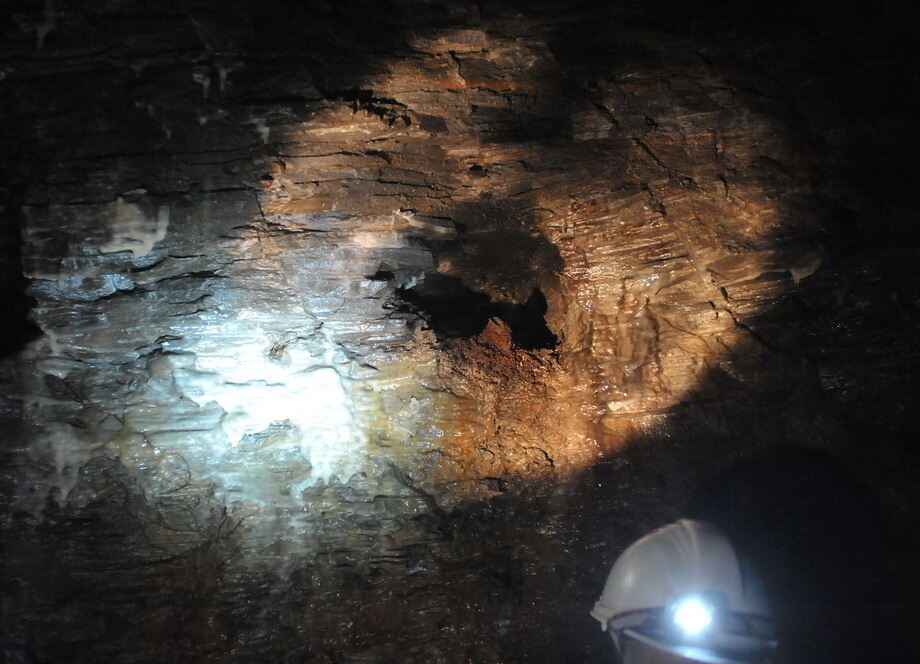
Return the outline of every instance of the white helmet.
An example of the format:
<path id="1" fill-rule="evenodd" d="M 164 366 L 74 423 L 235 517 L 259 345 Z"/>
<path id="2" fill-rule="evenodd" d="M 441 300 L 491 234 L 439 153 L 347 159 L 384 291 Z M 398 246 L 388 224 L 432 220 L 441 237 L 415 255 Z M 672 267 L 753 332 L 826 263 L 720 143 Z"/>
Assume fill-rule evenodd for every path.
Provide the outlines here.
<path id="1" fill-rule="evenodd" d="M 718 664 L 752 664 L 770 661 L 774 651 L 772 614 L 759 584 L 749 570 L 742 570 L 732 545 L 716 527 L 700 521 L 682 520 L 657 530 L 634 543 L 624 551 L 611 570 L 602 595 L 591 613 L 611 634 L 621 656 L 628 661 L 630 648 L 639 644 L 696 661 Z"/>

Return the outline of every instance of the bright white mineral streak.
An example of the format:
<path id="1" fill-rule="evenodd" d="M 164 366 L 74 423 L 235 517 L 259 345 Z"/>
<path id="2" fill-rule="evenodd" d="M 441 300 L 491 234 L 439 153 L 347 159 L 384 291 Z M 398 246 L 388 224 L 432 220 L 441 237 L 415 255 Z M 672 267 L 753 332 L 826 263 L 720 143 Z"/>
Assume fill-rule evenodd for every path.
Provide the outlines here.
<path id="1" fill-rule="evenodd" d="M 34 381 L 28 403 L 44 432 L 33 441 L 34 453 L 57 469 L 55 498 L 63 503 L 80 493 L 78 471 L 89 460 L 100 455 L 118 458 L 152 500 L 187 490 L 203 490 L 228 505 L 299 513 L 304 509 L 303 490 L 320 483 L 345 482 L 373 464 L 367 450 L 369 421 L 366 378 L 377 370 L 363 365 L 375 343 L 399 341 L 406 333 L 406 324 L 381 310 L 380 282 L 366 279 L 383 262 L 430 270 L 430 253 L 409 247 L 391 229 L 392 219 L 375 222 L 380 232 L 337 231 L 347 221 L 338 217 L 305 219 L 288 233 L 263 240 L 255 233 L 233 236 L 249 219 L 230 216 L 214 224 L 209 201 L 181 210 L 163 204 L 130 202 L 120 198 L 97 209 L 106 226 L 97 236 L 87 233 L 69 243 L 70 254 L 56 263 L 38 263 L 28 271 L 42 300 L 39 319 L 47 336 L 30 350 Z M 35 208 L 30 219 L 36 229 L 89 222 L 70 216 L 70 208 Z M 299 230 L 324 224 L 341 236 Z M 187 234 L 168 233 L 171 215 Z M 44 238 L 37 230 L 27 237 L 37 244 Z M 82 429 L 68 423 L 79 418 L 87 420 Z"/>
<path id="2" fill-rule="evenodd" d="M 217 441 L 228 450 L 279 449 L 298 450 L 311 467 L 309 484 L 319 480 L 329 481 L 334 474 L 344 479 L 357 470 L 355 460 L 358 435 L 351 424 L 353 420 L 342 379 L 332 365 L 333 353 L 328 346 L 322 357 L 316 358 L 302 341 L 289 335 L 281 339 L 266 332 L 260 324 L 258 312 L 242 311 L 238 319 L 220 321 L 217 325 L 188 332 L 195 340 L 195 364 L 188 368 L 177 367 L 175 373 L 176 383 L 184 395 L 202 407 L 217 404 L 223 412 L 220 422 L 224 440 Z"/>
<path id="3" fill-rule="evenodd" d="M 156 218 L 149 218 L 138 205 L 124 201 L 121 197 L 118 197 L 110 213 L 109 225 L 112 236 L 110 241 L 98 249 L 104 254 L 125 251 L 131 251 L 135 257 L 140 257 L 150 253 L 156 243 L 165 239 L 169 223 L 170 211 L 169 206 L 161 206 L 157 209 Z"/>

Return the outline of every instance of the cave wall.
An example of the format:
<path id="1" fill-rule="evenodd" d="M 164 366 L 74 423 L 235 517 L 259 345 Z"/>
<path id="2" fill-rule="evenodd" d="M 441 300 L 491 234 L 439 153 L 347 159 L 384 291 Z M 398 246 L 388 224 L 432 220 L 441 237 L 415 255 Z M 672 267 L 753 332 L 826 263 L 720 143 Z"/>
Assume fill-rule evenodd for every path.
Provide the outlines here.
<path id="1" fill-rule="evenodd" d="M 2 15 L 3 261 L 7 318 L 3 362 L 4 651 L 8 661 L 600 662 L 610 646 L 587 614 L 617 553 L 637 535 L 686 513 L 720 522 L 759 561 L 773 585 L 789 661 L 861 661 L 880 644 L 853 637 L 857 614 L 893 647 L 886 661 L 910 660 L 912 608 L 916 450 L 917 304 L 915 205 L 904 184 L 917 174 L 907 82 L 914 79 L 903 14 L 866 9 L 844 18 L 828 4 L 791 11 L 728 2 L 707 6 L 657 4 L 201 3 L 155 6 L 133 3 L 15 3 Z"/>

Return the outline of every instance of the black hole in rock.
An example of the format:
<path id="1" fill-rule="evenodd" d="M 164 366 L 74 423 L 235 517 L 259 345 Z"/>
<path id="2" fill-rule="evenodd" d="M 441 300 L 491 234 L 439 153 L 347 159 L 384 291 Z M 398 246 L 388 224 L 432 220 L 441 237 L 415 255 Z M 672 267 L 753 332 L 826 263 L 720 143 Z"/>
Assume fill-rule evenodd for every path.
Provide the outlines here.
<path id="1" fill-rule="evenodd" d="M 527 301 L 521 305 L 496 305 L 500 310 L 497 315 L 507 323 L 512 332 L 512 339 L 519 347 L 527 349 L 550 349 L 556 347 L 559 341 L 546 325 L 545 316 L 547 309 L 547 302 L 545 297 L 539 289 L 535 289 Z"/>
<path id="2" fill-rule="evenodd" d="M 368 275 L 367 278 L 373 281 L 391 281 L 395 278 L 395 274 L 392 270 L 380 269 L 372 275 Z"/>
<path id="3" fill-rule="evenodd" d="M 488 295 L 476 292 L 465 286 L 459 278 L 436 274 L 432 274 L 413 286 L 396 288 L 396 295 L 406 306 L 396 308 L 417 314 L 428 323 L 439 339 L 473 337 L 481 332 L 491 318 L 500 318 L 510 329 L 513 343 L 521 348 L 529 350 L 555 348 L 559 341 L 547 326 L 544 317 L 547 310 L 546 298 L 539 289 L 535 289 L 529 299 L 524 304 L 512 304 L 493 301 Z"/>
<path id="4" fill-rule="evenodd" d="M 27 343 L 41 336 L 41 329 L 29 319 L 29 314 L 35 303 L 34 299 L 26 294 L 27 281 L 22 275 L 22 263 L 19 249 L 21 242 L 18 226 L 14 220 L 8 218 L 0 220 L 0 286 L 0 310 L 4 312 L 5 322 L 3 333 L 0 337 L 0 358 L 8 357 L 20 351 Z"/>
<path id="5" fill-rule="evenodd" d="M 41 336 L 41 331 L 32 321 L 27 318 L 34 300 L 15 288 L 2 287 L 0 291 L 0 306 L 8 316 L 7 324 L 4 335 L 0 339 L 0 358 L 8 357 L 20 351 L 28 343 Z"/>

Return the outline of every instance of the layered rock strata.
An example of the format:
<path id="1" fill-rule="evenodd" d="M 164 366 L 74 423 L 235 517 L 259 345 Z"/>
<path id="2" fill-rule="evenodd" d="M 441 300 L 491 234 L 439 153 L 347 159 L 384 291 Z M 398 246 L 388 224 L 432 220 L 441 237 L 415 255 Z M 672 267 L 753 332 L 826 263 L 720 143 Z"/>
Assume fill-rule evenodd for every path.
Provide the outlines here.
<path id="1" fill-rule="evenodd" d="M 674 517 L 704 477 L 758 448 L 788 440 L 836 451 L 848 423 L 836 420 L 859 377 L 845 358 L 845 342 L 812 341 L 860 306 L 839 283 L 843 271 L 822 204 L 841 200 L 822 140 L 804 134 L 794 96 L 769 87 L 742 41 L 697 43 L 614 11 L 600 31 L 595 9 L 492 10 L 471 4 L 363 9 L 199 5 L 189 13 L 147 13 L 131 8 L 54 8 L 10 15 L 2 58 L 11 147 L 30 177 L 6 196 L 21 237 L 9 260 L 22 266 L 40 335 L 4 362 L 4 417 L 12 424 L 4 447 L 10 601 L 22 618 L 4 617 L 10 661 L 229 661 L 416 662 L 601 661 L 603 644 L 589 629 L 586 607 L 617 550 L 641 531 Z M 915 380 L 916 351 L 899 335 L 910 368 L 903 381 Z"/>

